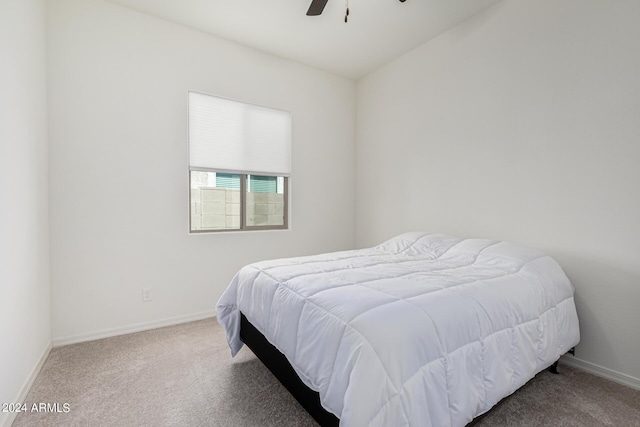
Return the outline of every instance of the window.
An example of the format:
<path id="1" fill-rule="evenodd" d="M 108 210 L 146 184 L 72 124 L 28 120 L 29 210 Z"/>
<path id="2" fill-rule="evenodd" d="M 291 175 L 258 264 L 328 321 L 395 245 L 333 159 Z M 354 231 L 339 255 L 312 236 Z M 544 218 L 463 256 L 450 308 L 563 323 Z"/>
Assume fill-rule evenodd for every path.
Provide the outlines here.
<path id="1" fill-rule="evenodd" d="M 288 229 L 288 186 L 290 173 L 291 119 L 289 112 L 254 105 L 189 91 L 189 165 L 190 187 L 190 232 L 201 232 L 239 230 Z"/>

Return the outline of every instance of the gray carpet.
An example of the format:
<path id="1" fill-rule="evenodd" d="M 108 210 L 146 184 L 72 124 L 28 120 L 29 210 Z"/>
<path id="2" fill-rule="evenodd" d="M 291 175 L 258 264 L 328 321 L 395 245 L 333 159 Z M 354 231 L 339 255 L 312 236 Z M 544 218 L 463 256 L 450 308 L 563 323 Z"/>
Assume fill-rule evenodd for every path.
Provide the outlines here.
<path id="1" fill-rule="evenodd" d="M 26 412 L 18 415 L 13 426 L 294 426 L 317 426 L 309 416 L 246 347 L 232 360 L 222 331 L 213 318 L 176 326 L 53 349 L 25 402 L 31 407 L 32 403 L 69 403 L 69 413 Z M 476 426 L 640 426 L 640 392 L 562 365 L 561 376 L 543 372 L 478 422 Z"/>

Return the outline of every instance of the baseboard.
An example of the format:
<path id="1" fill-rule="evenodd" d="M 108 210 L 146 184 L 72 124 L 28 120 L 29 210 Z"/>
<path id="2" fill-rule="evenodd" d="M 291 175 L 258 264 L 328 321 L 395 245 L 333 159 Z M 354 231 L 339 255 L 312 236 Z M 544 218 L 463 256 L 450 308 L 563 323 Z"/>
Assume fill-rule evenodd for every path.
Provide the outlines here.
<path id="1" fill-rule="evenodd" d="M 13 402 L 16 403 L 20 403 L 25 402 L 27 396 L 34 382 L 41 370 L 44 364 L 47 359 L 52 348 L 52 344 L 50 342 L 46 347 L 40 358 L 21 388 L 17 396 Z M 0 427 L 7 427 L 11 426 L 18 414 L 17 412 L 9 412 L 7 413 L 0 413 Z M 6 418 L 2 418 L 1 416 L 6 414 Z"/>
<path id="2" fill-rule="evenodd" d="M 583 370 L 592 374 L 632 388 L 640 390 L 640 379 L 604 367 L 581 359 L 567 355 L 560 358 L 560 363 Z"/>
<path id="3" fill-rule="evenodd" d="M 133 333 L 169 326 L 215 317 L 215 311 L 211 310 L 187 315 L 174 317 L 160 320 L 130 325 L 122 327 L 103 330 L 82 334 L 57 338 L 53 338 L 53 347 L 58 347 L 66 345 L 89 341 Z"/>

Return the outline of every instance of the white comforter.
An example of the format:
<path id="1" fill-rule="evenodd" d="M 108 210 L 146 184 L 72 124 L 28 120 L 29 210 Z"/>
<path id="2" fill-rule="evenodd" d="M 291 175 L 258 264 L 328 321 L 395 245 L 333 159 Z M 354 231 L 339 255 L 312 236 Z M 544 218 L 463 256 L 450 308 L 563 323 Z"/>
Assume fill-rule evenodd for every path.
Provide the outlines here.
<path id="1" fill-rule="evenodd" d="M 408 232 L 371 249 L 261 262 L 244 267 L 234 278 L 217 305 L 218 320 L 225 330 L 233 356 L 243 345 L 239 337 L 240 312 L 284 354 L 306 385 L 319 393 L 323 407 L 340 418 L 342 426 L 463 426 L 524 384 L 538 372 L 549 366 L 580 340 L 572 285 L 558 264 L 550 257 L 536 250 L 503 242 Z"/>

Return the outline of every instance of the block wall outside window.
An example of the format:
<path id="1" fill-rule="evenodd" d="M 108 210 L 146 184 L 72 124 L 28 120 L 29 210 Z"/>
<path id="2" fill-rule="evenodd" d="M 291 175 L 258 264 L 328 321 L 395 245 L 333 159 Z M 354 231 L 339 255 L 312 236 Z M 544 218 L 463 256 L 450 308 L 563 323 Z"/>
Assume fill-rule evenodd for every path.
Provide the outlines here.
<path id="1" fill-rule="evenodd" d="M 195 188 L 191 188 L 191 229 L 195 231 L 197 230 L 228 229 L 240 229 L 240 189 L 235 189 L 208 187 Z"/>
<path id="2" fill-rule="evenodd" d="M 252 226 L 263 226 L 282 225 L 284 212 L 284 195 L 273 192 L 272 193 L 260 192 L 248 192 L 246 196 L 247 210 L 247 225 Z"/>

